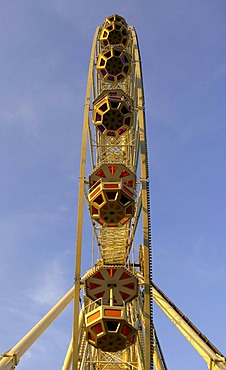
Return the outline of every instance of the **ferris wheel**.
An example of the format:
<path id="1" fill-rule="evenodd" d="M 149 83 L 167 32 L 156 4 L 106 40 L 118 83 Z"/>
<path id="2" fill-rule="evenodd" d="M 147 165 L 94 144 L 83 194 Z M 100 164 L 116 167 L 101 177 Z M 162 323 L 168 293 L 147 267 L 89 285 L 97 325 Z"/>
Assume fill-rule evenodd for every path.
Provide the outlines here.
<path id="1" fill-rule="evenodd" d="M 134 27 L 128 25 L 123 17 L 113 14 L 105 19 L 102 25 L 96 29 L 91 52 L 85 101 L 79 182 L 75 272 L 74 286 L 30 332 L 10 350 L 2 354 L 0 361 L 0 370 L 14 369 L 22 356 L 70 302 L 74 301 L 74 309 L 72 337 L 65 358 L 62 370 L 113 370 L 124 369 L 151 370 L 167 370 L 167 365 L 154 326 L 152 305 L 154 300 L 164 312 L 204 359 L 210 370 L 226 369 L 226 359 L 152 281 L 152 258 L 149 175 L 144 96 L 141 60 L 137 35 Z M 86 267 L 83 274 L 84 263 Z"/>
<path id="2" fill-rule="evenodd" d="M 116 14 L 105 19 L 102 27 L 98 27 L 95 34 L 91 53 L 84 115 L 82 153 L 80 171 L 79 204 L 78 214 L 82 215 L 85 197 L 87 203 L 91 220 L 94 243 L 92 254 L 96 256 L 91 267 L 81 279 L 81 260 L 83 219 L 79 217 L 77 232 L 77 248 L 75 278 L 75 300 L 73 345 L 74 360 L 73 369 L 81 368 L 86 358 L 92 368 L 107 368 L 111 369 L 132 367 L 151 368 L 152 364 L 153 340 L 151 283 L 151 255 L 150 214 L 148 176 L 148 165 L 142 76 L 138 43 L 134 28 L 128 26 L 124 18 Z M 83 307 L 79 314 L 79 295 L 82 283 L 84 291 Z M 139 246 L 135 242 L 135 237 L 140 224 L 143 236 Z M 84 316 L 83 330 L 78 331 L 79 315 Z M 87 161 L 87 147 L 89 147 L 89 157 Z"/>

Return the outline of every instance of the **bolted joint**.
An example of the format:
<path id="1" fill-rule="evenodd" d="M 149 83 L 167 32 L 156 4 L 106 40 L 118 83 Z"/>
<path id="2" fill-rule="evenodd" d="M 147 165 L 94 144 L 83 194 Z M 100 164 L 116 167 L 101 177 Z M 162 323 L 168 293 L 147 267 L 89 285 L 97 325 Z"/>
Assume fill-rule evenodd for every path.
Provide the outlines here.
<path id="1" fill-rule="evenodd" d="M 18 352 L 16 353 L 10 354 L 6 352 L 4 354 L 3 352 L 0 358 L 0 360 L 6 358 L 10 358 L 12 361 L 12 365 L 15 369 L 15 366 L 17 366 L 19 362 L 18 353 Z"/>

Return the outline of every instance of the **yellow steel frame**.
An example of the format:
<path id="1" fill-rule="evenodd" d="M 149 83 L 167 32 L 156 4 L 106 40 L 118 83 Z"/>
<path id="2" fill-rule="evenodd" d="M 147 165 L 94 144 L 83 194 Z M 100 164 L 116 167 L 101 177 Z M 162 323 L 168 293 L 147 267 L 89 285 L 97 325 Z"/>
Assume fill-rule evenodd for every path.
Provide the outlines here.
<path id="1" fill-rule="evenodd" d="M 170 319 L 183 335 L 195 349 L 204 360 L 210 370 L 226 370 L 226 359 L 214 345 L 197 329 L 194 325 L 169 299 L 155 284 L 151 284 L 153 285 L 153 299 L 166 315 Z"/>
<path id="2" fill-rule="evenodd" d="M 74 296 L 74 288 L 71 288 L 67 294 L 43 317 L 16 345 L 11 349 L 7 352 L 3 353 L 0 361 L 0 370 L 13 370 L 18 363 L 20 359 L 23 355 L 32 345 L 49 326 L 59 315 L 67 306 L 72 300 Z"/>
<path id="3" fill-rule="evenodd" d="M 131 349 L 121 356 L 113 354 L 108 355 L 115 360 L 109 361 L 108 366 L 114 367 L 112 361 L 117 361 L 118 365 L 124 363 L 123 357 L 129 357 L 134 359 L 134 367 L 139 366 L 144 369 L 151 369 L 152 365 L 153 349 L 153 328 L 151 314 L 151 308 L 152 300 L 151 296 L 150 273 L 150 214 L 148 200 L 148 164 L 146 144 L 146 134 L 144 110 L 144 103 L 140 57 L 138 43 L 134 28 L 130 26 L 130 33 L 131 37 L 130 50 L 133 60 L 133 72 L 120 87 L 135 100 L 135 126 L 133 140 L 129 135 L 125 135 L 112 143 L 109 138 L 101 136 L 98 131 L 96 133 L 92 133 L 90 113 L 92 103 L 91 99 L 96 99 L 99 94 L 108 87 L 106 83 L 101 80 L 95 72 L 95 62 L 100 51 L 100 47 L 98 39 L 98 28 L 95 34 L 91 53 L 84 115 L 81 164 L 80 169 L 80 179 L 78 207 L 78 212 L 79 216 L 77 230 L 75 288 L 75 297 L 73 347 L 73 370 L 77 370 L 79 365 L 79 353 L 78 349 L 79 337 L 77 326 L 79 311 L 80 272 L 81 266 L 82 230 L 83 222 L 82 218 L 84 202 L 85 188 L 86 144 L 88 135 L 91 157 L 91 162 L 94 168 L 104 161 L 120 163 L 123 148 L 123 158 L 132 169 L 136 170 L 140 158 L 140 197 L 138 197 L 138 206 L 141 205 L 143 226 L 144 266 L 144 304 L 142 308 L 144 321 L 142 325 L 145 331 L 143 347 L 143 359 L 138 361 L 139 353 L 131 354 Z M 94 227 L 94 234 L 97 238 L 97 244 L 101 245 L 100 255 L 105 263 L 125 264 L 129 256 L 140 214 L 138 209 L 134 221 L 122 227 L 109 228 L 101 229 L 100 225 Z M 95 349 L 90 349 L 93 354 L 92 359 L 92 363 L 96 362 L 100 365 L 106 355 Z M 115 243 L 117 234 L 120 239 L 117 246 Z M 130 310 L 135 310 L 132 304 Z"/>
<path id="4" fill-rule="evenodd" d="M 119 87 L 123 89 L 134 101 L 134 110 L 135 122 L 132 139 L 129 133 L 113 142 L 108 138 L 95 131 L 91 124 L 91 103 L 106 88 L 111 88 L 95 71 L 96 58 L 100 52 L 100 43 L 98 37 L 100 29 L 98 26 L 95 33 L 91 53 L 84 111 L 84 113 L 78 200 L 75 273 L 74 285 L 64 297 L 10 350 L 2 354 L 0 361 L 0 370 L 13 370 L 22 356 L 65 308 L 70 302 L 74 300 L 74 318 L 72 336 L 65 358 L 62 370 L 84 370 L 96 364 L 99 370 L 109 369 L 107 370 L 125 369 L 150 370 L 154 366 L 156 370 L 163 370 L 167 369 L 152 322 L 152 301 L 154 300 L 168 317 L 197 351 L 207 364 L 209 370 L 226 370 L 226 359 L 182 313 L 151 280 L 150 218 L 147 146 L 145 120 L 145 112 L 140 54 L 136 33 L 134 27 L 129 27 L 130 41 L 129 50 L 132 56 L 132 72 Z M 132 270 L 138 277 L 140 286 L 144 288 L 144 295 L 140 295 L 127 305 L 127 314 L 133 325 L 138 327 L 138 337 L 136 345 L 118 353 L 105 353 L 89 345 L 86 340 L 84 328 L 84 308 L 79 309 L 80 301 L 80 292 L 84 285 L 85 277 L 81 277 L 82 253 L 83 218 L 84 203 L 87 198 L 86 164 L 87 160 L 87 147 L 90 151 L 90 161 L 92 169 L 106 161 L 119 163 L 126 155 L 126 163 L 134 172 L 139 167 L 138 191 L 135 216 L 128 224 L 120 228 L 107 228 L 103 230 L 92 221 L 93 232 L 99 249 L 99 257 L 105 262 L 133 265 L 130 260 L 131 253 L 133 259 L 134 239 L 141 214 L 142 218 L 142 232 L 143 270 L 140 272 Z M 115 239 L 116 234 L 121 241 L 116 246 Z M 84 305 L 89 302 L 84 297 Z M 115 259 L 110 256 L 114 253 Z"/>
<path id="5" fill-rule="evenodd" d="M 80 168 L 79 189 L 78 198 L 78 213 L 77 211 L 78 218 L 77 223 L 76 246 L 75 276 L 74 289 L 74 315 L 73 338 L 72 344 L 73 350 L 73 370 L 77 370 L 78 360 L 78 343 L 79 335 L 78 330 L 79 308 L 80 294 L 81 262 L 82 242 L 83 220 L 84 197 L 85 195 L 85 174 L 86 162 L 87 140 L 89 125 L 89 113 L 90 107 L 91 89 L 93 78 L 94 59 L 95 53 L 96 43 L 93 43 L 90 60 L 88 79 L 87 86 L 85 103 L 84 112 L 83 129 L 82 142 L 81 157 Z M 99 29 L 97 27 L 94 38 L 96 40 L 98 35 Z"/>

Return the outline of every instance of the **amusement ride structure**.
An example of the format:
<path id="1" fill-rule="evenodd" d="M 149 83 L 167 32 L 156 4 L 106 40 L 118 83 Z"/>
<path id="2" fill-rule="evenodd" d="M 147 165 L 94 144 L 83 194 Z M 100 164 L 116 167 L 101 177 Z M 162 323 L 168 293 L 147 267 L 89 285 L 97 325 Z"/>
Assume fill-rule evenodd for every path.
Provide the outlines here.
<path id="1" fill-rule="evenodd" d="M 80 168 L 76 246 L 75 279 L 73 287 L 25 337 L 10 350 L 2 354 L 0 361 L 0 370 L 10 370 L 15 368 L 22 356 L 72 300 L 74 304 L 74 319 L 72 336 L 63 365 L 61 370 L 113 370 L 124 369 L 151 370 L 166 370 L 167 366 L 155 330 L 152 310 L 153 300 L 157 304 L 203 358 L 210 370 L 226 370 L 226 359 L 152 281 L 151 227 L 148 159 L 142 74 L 138 40 L 134 27 L 128 25 L 123 17 L 114 14 L 105 19 L 101 27 L 96 28 L 91 54 L 85 104 Z M 84 245 L 84 209 L 88 209 L 90 219 L 89 244 Z M 81 272 L 84 263 L 90 265 L 83 276 Z"/>

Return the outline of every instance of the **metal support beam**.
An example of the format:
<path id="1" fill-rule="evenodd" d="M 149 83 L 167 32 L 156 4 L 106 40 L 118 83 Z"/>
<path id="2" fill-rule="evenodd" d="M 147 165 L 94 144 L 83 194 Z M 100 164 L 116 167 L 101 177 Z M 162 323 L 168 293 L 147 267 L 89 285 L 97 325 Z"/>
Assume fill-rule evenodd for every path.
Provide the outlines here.
<path id="1" fill-rule="evenodd" d="M 156 331 L 154 331 L 154 346 L 153 359 L 155 367 L 156 370 L 167 370 L 167 366 L 161 349 L 160 344 L 157 337 Z"/>
<path id="2" fill-rule="evenodd" d="M 183 335 L 195 349 L 204 360 L 209 368 L 209 369 L 214 370 L 226 370 L 226 359 L 216 347 L 205 337 L 185 315 L 173 304 L 170 300 L 156 285 L 152 283 L 153 289 L 153 299 L 166 315 L 174 324 L 180 331 Z"/>
<path id="3" fill-rule="evenodd" d="M 142 211 L 143 233 L 144 259 L 144 306 L 145 334 L 145 370 L 153 369 L 153 334 L 152 311 L 151 276 L 151 240 L 149 199 L 148 168 L 147 143 L 146 140 L 146 130 L 144 110 L 144 102 L 142 78 L 142 73 L 140 59 L 139 46 L 134 28 L 132 28 L 132 35 L 134 42 L 134 54 L 136 75 L 135 75 L 137 91 L 138 115 L 140 138 L 140 154 L 141 182 Z"/>
<path id="4" fill-rule="evenodd" d="M 157 345 L 156 347 L 156 342 L 154 345 L 153 362 L 154 360 L 155 369 L 158 370 L 165 370 L 161 361 L 160 355 L 158 349 Z"/>
<path id="5" fill-rule="evenodd" d="M 79 334 L 78 330 L 79 310 L 80 288 L 81 268 L 82 246 L 83 219 L 83 212 L 85 192 L 84 185 L 85 187 L 85 175 L 86 157 L 87 145 L 88 127 L 89 119 L 90 99 L 92 83 L 92 78 L 94 62 L 94 58 L 96 45 L 97 36 L 99 31 L 99 26 L 95 33 L 91 52 L 88 77 L 86 93 L 85 107 L 84 112 L 83 127 L 82 144 L 82 148 L 80 166 L 79 192 L 78 195 L 77 229 L 76 244 L 76 251 L 75 272 L 74 295 L 74 315 L 73 338 L 73 370 L 77 370 L 78 362 L 78 342 Z"/>
<path id="6" fill-rule="evenodd" d="M 74 289 L 75 288 L 71 288 L 67 294 L 43 317 L 13 348 L 6 352 L 2 354 L 0 361 L 0 370 L 13 370 L 18 363 L 23 354 L 29 349 L 32 345 L 48 327 L 73 299 Z"/>
<path id="7" fill-rule="evenodd" d="M 72 352 L 73 354 L 72 349 L 73 349 L 72 342 L 72 338 L 69 344 L 67 352 L 65 358 L 64 363 L 62 367 L 62 370 L 70 370 L 72 362 Z"/>

